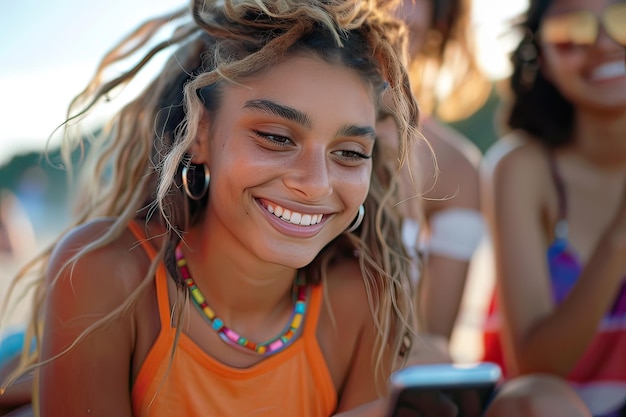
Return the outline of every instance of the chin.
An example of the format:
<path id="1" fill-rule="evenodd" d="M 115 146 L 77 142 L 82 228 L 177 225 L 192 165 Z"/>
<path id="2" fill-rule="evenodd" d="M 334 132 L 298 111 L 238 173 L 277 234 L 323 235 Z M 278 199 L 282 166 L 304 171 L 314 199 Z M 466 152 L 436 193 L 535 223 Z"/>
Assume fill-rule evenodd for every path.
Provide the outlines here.
<path id="1" fill-rule="evenodd" d="M 288 267 L 296 269 L 304 268 L 305 267 L 315 260 L 315 256 L 306 257 L 304 256 L 292 256 L 290 257 L 284 257 L 280 263 Z"/>
<path id="2" fill-rule="evenodd" d="M 263 257 L 260 257 L 270 263 L 281 265 L 290 268 L 299 269 L 305 267 L 315 260 L 316 256 L 321 252 L 319 251 L 312 253 L 306 253 L 290 251 L 285 251 L 275 250 Z"/>

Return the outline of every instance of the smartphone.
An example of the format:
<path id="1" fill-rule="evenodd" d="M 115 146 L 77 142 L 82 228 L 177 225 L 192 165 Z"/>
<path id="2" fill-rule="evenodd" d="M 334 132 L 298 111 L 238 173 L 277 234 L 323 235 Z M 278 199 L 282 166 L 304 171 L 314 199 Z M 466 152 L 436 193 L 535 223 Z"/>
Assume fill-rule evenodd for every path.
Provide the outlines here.
<path id="1" fill-rule="evenodd" d="M 482 417 L 494 393 L 497 384 L 500 380 L 502 373 L 500 368 L 497 364 L 486 362 L 471 364 L 444 364 L 414 365 L 395 372 L 391 377 L 391 399 L 388 417 Z"/>

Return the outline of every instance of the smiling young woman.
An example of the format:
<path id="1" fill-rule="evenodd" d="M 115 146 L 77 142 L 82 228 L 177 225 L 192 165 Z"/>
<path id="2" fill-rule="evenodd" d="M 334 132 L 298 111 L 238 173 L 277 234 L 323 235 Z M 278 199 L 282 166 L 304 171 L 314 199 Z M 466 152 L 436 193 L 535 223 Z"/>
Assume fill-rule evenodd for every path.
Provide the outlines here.
<path id="1" fill-rule="evenodd" d="M 396 177 L 411 141 L 417 138 L 418 112 L 399 53 L 403 40 L 402 24 L 375 1 L 197 1 L 189 9 L 150 21 L 106 57 L 105 64 L 71 109 L 79 118 L 117 87 L 130 82 L 146 61 L 141 56 L 137 67 L 108 80 L 109 70 L 152 39 L 159 27 L 179 23 L 171 38 L 144 54 L 147 59 L 169 46 L 176 47 L 169 61 L 148 87 L 120 111 L 92 148 L 92 172 L 80 173 L 92 181 L 80 194 L 80 215 L 75 224 L 32 268 L 42 274 L 33 324 L 40 345 L 17 372 L 36 371 L 36 410 L 46 416 L 88 415 L 95 416 L 295 415 L 300 416 L 383 415 L 389 374 L 403 365 L 414 327 L 409 262 L 402 243 L 397 212 Z M 384 92 L 398 121 L 400 145 L 395 154 L 382 154 L 376 144 L 375 125 Z"/>

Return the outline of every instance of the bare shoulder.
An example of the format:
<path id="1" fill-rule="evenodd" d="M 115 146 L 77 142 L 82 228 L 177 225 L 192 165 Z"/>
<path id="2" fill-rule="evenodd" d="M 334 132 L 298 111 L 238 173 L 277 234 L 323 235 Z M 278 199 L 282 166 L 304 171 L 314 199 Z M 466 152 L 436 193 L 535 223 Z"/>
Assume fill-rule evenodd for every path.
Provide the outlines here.
<path id="1" fill-rule="evenodd" d="M 495 178 L 499 178 L 505 181 L 523 181 L 521 182 L 535 181 L 539 179 L 545 180 L 549 170 L 545 150 L 541 145 L 532 141 L 526 141 L 508 149 L 497 158 L 492 167 L 492 173 Z"/>
<path id="2" fill-rule="evenodd" d="M 68 300 L 85 300 L 85 302 L 96 302 L 103 308 L 113 308 L 121 303 L 140 283 L 148 270 L 150 261 L 137 239 L 127 227 L 116 232 L 113 228 L 115 220 L 102 218 L 93 220 L 72 229 L 63 236 L 53 251 L 47 272 L 47 281 L 60 291 L 58 296 L 66 296 Z"/>
<path id="3" fill-rule="evenodd" d="M 525 213 L 534 213 L 534 216 L 552 215 L 556 210 L 557 202 L 546 151 L 542 145 L 534 141 L 529 141 L 518 145 L 504 153 L 494 165 L 486 186 L 490 191 L 492 202 L 501 206 L 504 201 L 508 201 L 509 211 L 513 211 L 517 216 L 521 216 Z"/>
<path id="4" fill-rule="evenodd" d="M 46 386 L 40 392 L 42 414 L 62 415 L 55 410 L 64 410 L 63 415 L 79 415 L 83 409 L 101 410 L 100 415 L 130 415 L 129 378 L 135 377 L 159 327 L 158 315 L 150 314 L 156 310 L 145 302 L 153 293 L 153 285 L 141 285 L 147 276 L 151 262 L 140 242 L 128 228 L 127 224 L 116 223 L 114 219 L 96 219 L 70 230 L 59 242 L 51 257 L 47 274 L 47 285 L 43 307 L 43 334 L 40 357 L 51 361 L 41 366 L 39 374 L 40 386 Z M 85 395 L 71 397 L 70 392 L 81 392 Z M 98 378 L 80 378 L 87 373 Z"/>
<path id="5" fill-rule="evenodd" d="M 530 140 L 528 137 L 521 132 L 515 131 L 501 137 L 487 149 L 481 161 L 480 169 L 482 174 L 489 176 L 503 157 L 517 148 L 528 144 Z"/>

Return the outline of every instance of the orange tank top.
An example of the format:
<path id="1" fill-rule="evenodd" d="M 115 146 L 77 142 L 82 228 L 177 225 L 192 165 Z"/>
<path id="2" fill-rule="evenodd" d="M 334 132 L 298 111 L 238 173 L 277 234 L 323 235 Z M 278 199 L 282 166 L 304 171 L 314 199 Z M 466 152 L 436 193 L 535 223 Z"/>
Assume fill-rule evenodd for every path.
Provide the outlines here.
<path id="1" fill-rule="evenodd" d="M 198 347 L 185 333 L 181 333 L 172 357 L 176 330 L 171 324 L 167 281 L 168 275 L 162 262 L 156 273 L 156 290 L 161 329 L 155 342 L 141 367 L 131 393 L 134 416 L 164 417 L 179 416 L 191 417 L 200 416 L 216 416 L 259 417 L 268 416 L 328 417 L 335 411 L 337 404 L 337 393 L 316 337 L 316 328 L 322 302 L 322 285 L 311 288 L 303 331 L 299 338 L 284 350 L 275 354 L 248 368 L 233 368 L 215 360 Z M 156 253 L 136 224 L 132 222 L 130 228 L 152 260 Z"/>

